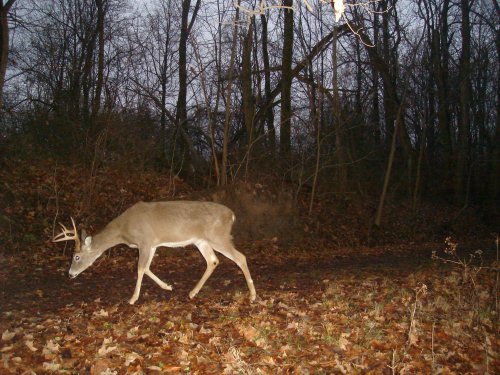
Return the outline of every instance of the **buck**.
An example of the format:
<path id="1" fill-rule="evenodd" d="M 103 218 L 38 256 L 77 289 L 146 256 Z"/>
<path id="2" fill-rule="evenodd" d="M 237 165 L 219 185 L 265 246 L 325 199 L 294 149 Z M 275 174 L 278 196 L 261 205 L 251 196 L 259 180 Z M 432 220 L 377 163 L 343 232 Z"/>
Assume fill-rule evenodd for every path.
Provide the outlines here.
<path id="1" fill-rule="evenodd" d="M 73 230 L 69 230 L 61 224 L 62 232 L 53 238 L 53 242 L 75 240 L 75 249 L 69 273 L 70 278 L 74 278 L 90 266 L 108 249 L 119 244 L 125 244 L 132 248 L 137 248 L 139 252 L 136 287 L 129 303 L 134 304 L 139 298 L 143 276 L 146 274 L 164 290 L 172 290 L 172 286 L 159 279 L 150 269 L 151 262 L 158 247 L 182 247 L 192 244 L 196 246 L 206 261 L 207 267 L 203 275 L 196 285 L 189 294 L 190 299 L 195 297 L 219 263 L 214 250 L 224 255 L 236 263 L 243 272 L 250 294 L 250 300 L 254 301 L 256 297 L 256 291 L 247 264 L 245 256 L 234 247 L 232 240 L 231 231 L 235 218 L 234 213 L 226 206 L 212 202 L 180 201 L 170 201 L 166 202 L 138 202 L 109 223 L 101 232 L 92 237 L 82 231 L 82 237 L 80 241 L 75 223 L 72 217 Z"/>

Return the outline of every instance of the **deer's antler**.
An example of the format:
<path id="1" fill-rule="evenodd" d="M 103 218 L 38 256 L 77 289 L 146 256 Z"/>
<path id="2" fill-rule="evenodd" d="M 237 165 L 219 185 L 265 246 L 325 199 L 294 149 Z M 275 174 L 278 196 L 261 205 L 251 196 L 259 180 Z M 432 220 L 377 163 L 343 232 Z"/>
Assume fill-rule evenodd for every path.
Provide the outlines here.
<path id="1" fill-rule="evenodd" d="M 61 227 L 62 231 L 62 232 L 55 236 L 52 240 L 53 242 L 70 241 L 74 239 L 77 251 L 80 249 L 80 238 L 79 238 L 75 223 L 73 218 L 71 217 L 72 224 L 73 226 L 73 230 L 69 230 L 61 223 L 59 223 Z"/>

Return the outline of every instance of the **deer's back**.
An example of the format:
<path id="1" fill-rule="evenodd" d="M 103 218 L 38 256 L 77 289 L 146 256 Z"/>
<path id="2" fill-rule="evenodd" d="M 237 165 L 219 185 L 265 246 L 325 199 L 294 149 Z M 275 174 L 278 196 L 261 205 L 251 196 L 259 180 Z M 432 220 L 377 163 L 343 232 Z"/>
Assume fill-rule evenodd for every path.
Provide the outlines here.
<path id="1" fill-rule="evenodd" d="M 218 238 L 230 236 L 231 229 L 234 219 L 234 214 L 228 207 L 212 202 L 182 201 L 168 201 L 166 202 L 139 202 L 132 206 L 110 224 L 120 227 L 128 242 L 135 243 L 147 238 L 156 243 L 179 243 L 197 239 L 206 240 L 212 242 Z"/>

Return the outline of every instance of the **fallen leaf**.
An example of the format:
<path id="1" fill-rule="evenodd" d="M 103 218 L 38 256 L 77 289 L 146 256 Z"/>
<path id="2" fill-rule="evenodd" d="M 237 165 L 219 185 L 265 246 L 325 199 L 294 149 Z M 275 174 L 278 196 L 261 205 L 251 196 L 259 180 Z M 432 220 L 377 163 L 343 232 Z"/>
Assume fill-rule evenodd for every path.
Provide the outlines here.
<path id="1" fill-rule="evenodd" d="M 134 352 L 130 352 L 132 353 L 128 353 L 125 358 L 125 366 L 129 366 L 132 363 L 137 360 L 142 360 L 142 357 L 138 354 Z"/>
<path id="2" fill-rule="evenodd" d="M 182 369 L 182 367 L 178 366 L 164 366 L 162 369 L 163 372 L 170 373 L 177 373 L 181 371 Z"/>
<path id="3" fill-rule="evenodd" d="M 103 375 L 106 373 L 110 374 L 109 373 L 111 364 L 107 359 L 99 359 L 92 365 L 90 373 L 92 375 Z"/>
<path id="4" fill-rule="evenodd" d="M 109 315 L 109 314 L 106 310 L 102 309 L 100 311 L 96 312 L 93 313 L 94 316 L 101 317 L 108 317 Z"/>
<path id="5" fill-rule="evenodd" d="M 2 334 L 2 341 L 9 341 L 13 338 L 14 338 L 16 334 L 15 332 L 10 332 L 7 328 Z"/>
<path id="6" fill-rule="evenodd" d="M 53 340 L 49 340 L 46 345 L 46 348 L 52 352 L 55 353 L 59 352 L 60 345 L 56 343 L 53 342 Z"/>
<path id="7" fill-rule="evenodd" d="M 210 329 L 205 329 L 204 326 L 201 326 L 199 332 L 201 334 L 208 334 L 212 332 L 212 330 Z"/>
<path id="8" fill-rule="evenodd" d="M 180 336 L 178 341 L 183 344 L 187 345 L 190 344 L 190 340 L 187 334 L 183 333 Z"/>
<path id="9" fill-rule="evenodd" d="M 162 372 L 162 368 L 158 366 L 148 366 L 147 369 L 149 370 Z"/>
<path id="10" fill-rule="evenodd" d="M 349 344 L 349 340 L 346 338 L 350 336 L 350 333 L 344 333 L 346 332 L 342 333 L 341 334 L 338 341 L 338 345 L 342 350 L 346 350 L 347 345 Z"/>
<path id="11" fill-rule="evenodd" d="M 113 339 L 111 338 L 105 338 L 103 341 L 103 342 L 100 349 L 98 350 L 98 354 L 99 356 L 103 356 L 117 349 L 117 346 L 108 346 L 108 345 L 113 343 Z"/>
<path id="12" fill-rule="evenodd" d="M 57 363 L 51 362 L 43 362 L 43 367 L 45 370 L 52 371 L 57 371 L 59 370 L 61 365 Z"/>
<path id="13" fill-rule="evenodd" d="M 130 339 L 137 336 L 139 328 L 140 327 L 136 326 L 132 328 L 127 332 L 127 338 Z"/>
<path id="14" fill-rule="evenodd" d="M 34 345 L 32 340 L 26 340 L 25 343 L 28 348 L 32 351 L 34 352 L 38 350 Z"/>
<path id="15" fill-rule="evenodd" d="M 258 330 L 253 327 L 248 325 L 249 326 L 242 326 L 238 327 L 238 329 L 239 333 L 243 336 L 249 341 L 254 341 L 254 340 L 258 334 Z"/>

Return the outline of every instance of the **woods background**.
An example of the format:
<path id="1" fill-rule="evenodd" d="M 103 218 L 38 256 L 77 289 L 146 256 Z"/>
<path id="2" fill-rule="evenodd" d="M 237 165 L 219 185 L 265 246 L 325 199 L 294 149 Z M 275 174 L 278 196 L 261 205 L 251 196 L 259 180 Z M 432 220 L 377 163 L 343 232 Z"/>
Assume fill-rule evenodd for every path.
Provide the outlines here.
<path id="1" fill-rule="evenodd" d="M 138 374 L 158 372 L 194 374 L 267 374 L 352 373 L 377 374 L 493 374 L 499 367 L 500 265 L 500 139 L 499 106 L 500 4 L 495 0 L 278 0 L 2 0 L 0 10 L 0 373 Z M 175 287 L 168 292 L 146 277 L 138 304 L 128 304 L 138 273 L 138 252 L 125 245 L 115 246 L 76 279 L 67 278 L 74 244 L 51 242 L 63 224 L 94 235 L 135 202 L 185 199 L 218 201 L 233 209 L 236 217 L 233 233 L 236 247 L 245 254 L 259 298 L 250 304 L 243 278 L 235 264 L 222 255 L 217 270 L 194 300 L 188 300 L 189 292 L 206 270 L 206 261 L 196 249 L 160 249 L 153 263 L 154 273 Z M 186 223 L 191 211 L 172 212 Z"/>
<path id="2" fill-rule="evenodd" d="M 482 206 L 491 214 L 498 213 L 500 166 L 499 92 L 500 10 L 497 0 L 438 0 L 418 1 L 386 0 L 348 3 L 344 15 L 336 22 L 332 2 L 310 1 L 310 11 L 303 1 L 264 2 L 254 1 L 193 1 L 59 0 L 53 1 L 3 0 L 1 10 L 2 30 L 1 73 L 3 90 L 0 123 L 0 145 L 2 164 L 9 159 L 45 158 L 58 163 L 74 163 L 94 172 L 100 168 L 110 167 L 128 172 L 151 170 L 177 175 L 194 185 L 206 187 L 226 185 L 238 181 L 268 181 L 290 188 L 295 197 L 301 192 L 307 192 L 310 210 L 317 196 L 354 197 L 380 199 L 376 222 L 387 196 L 407 202 L 415 212 L 421 199 L 441 201 L 463 207 L 472 204 Z"/>

